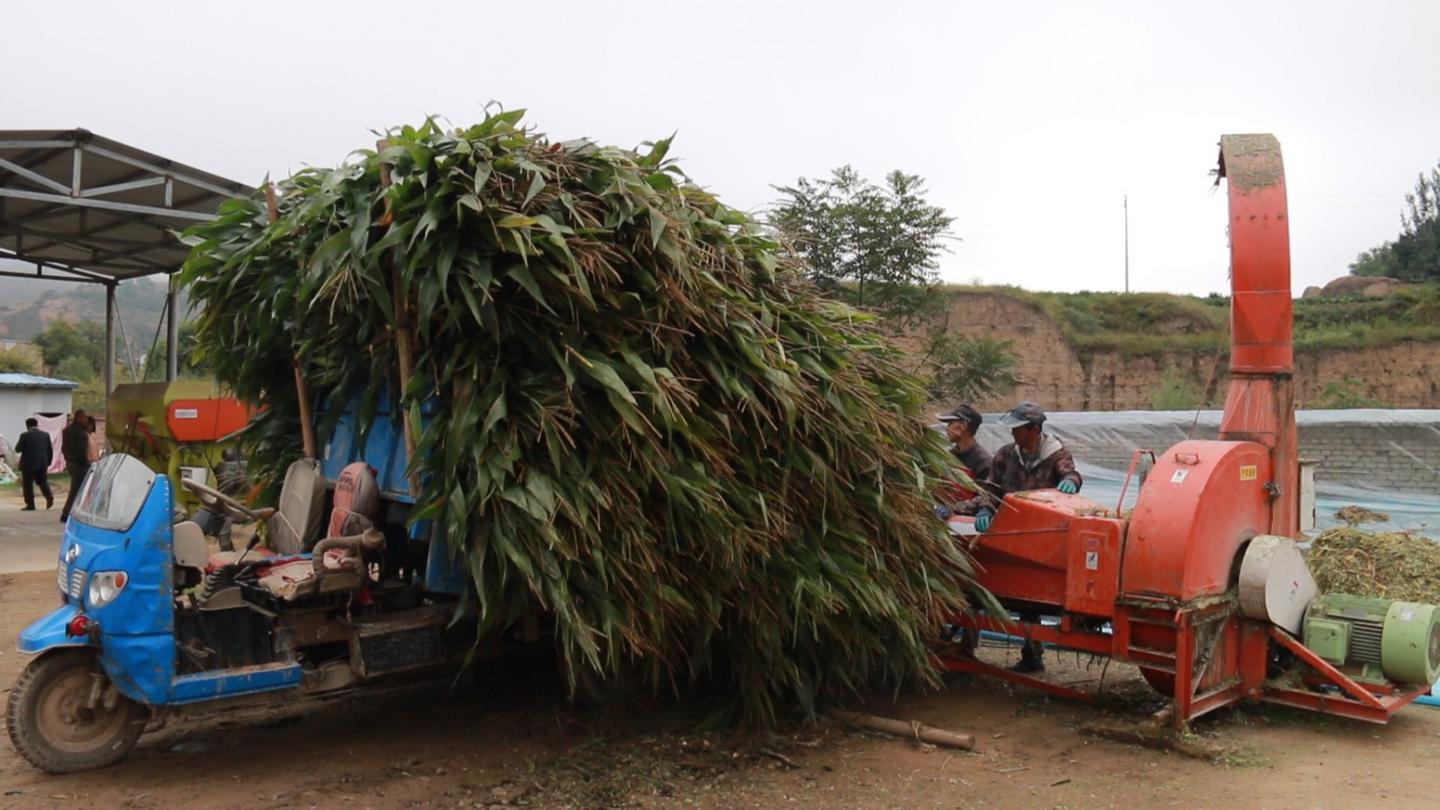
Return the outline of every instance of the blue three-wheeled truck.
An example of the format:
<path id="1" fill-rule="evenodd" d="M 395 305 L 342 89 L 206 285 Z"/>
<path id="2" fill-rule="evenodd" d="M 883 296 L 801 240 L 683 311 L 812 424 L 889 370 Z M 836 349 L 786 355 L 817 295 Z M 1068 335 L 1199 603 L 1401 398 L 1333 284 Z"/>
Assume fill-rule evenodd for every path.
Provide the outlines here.
<path id="1" fill-rule="evenodd" d="M 37 768 L 59 773 L 100 767 L 125 757 L 152 719 L 175 709 L 231 706 L 282 694 L 309 695 L 363 687 L 396 676 L 443 670 L 475 645 L 474 625 L 457 613 L 458 597 L 471 585 L 462 561 L 424 521 L 411 525 L 404 450 L 395 421 L 382 413 L 362 444 L 352 418 L 344 415 L 320 459 L 297 461 L 288 469 L 276 507 L 255 509 L 213 488 L 185 480 L 206 507 L 200 515 L 177 514 L 171 481 L 125 453 L 106 456 L 88 473 L 62 537 L 56 578 L 59 606 L 21 632 L 19 649 L 34 656 L 9 694 L 6 725 L 16 749 Z"/>

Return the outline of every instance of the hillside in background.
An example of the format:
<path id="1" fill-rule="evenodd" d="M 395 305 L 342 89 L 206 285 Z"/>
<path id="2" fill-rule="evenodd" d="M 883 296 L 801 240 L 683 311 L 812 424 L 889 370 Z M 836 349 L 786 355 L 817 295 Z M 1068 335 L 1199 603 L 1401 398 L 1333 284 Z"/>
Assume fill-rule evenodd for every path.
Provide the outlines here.
<path id="1" fill-rule="evenodd" d="M 992 411 L 1007 408 L 1017 399 L 1030 398 L 1058 410 L 1182 409 L 1222 404 L 1227 379 L 1229 298 L 1221 296 L 1198 297 L 1153 293 L 1046 293 L 1011 287 L 943 286 L 935 291 L 943 299 L 929 320 L 908 324 L 900 343 L 911 352 L 920 352 L 920 334 L 938 329 L 960 336 L 1010 340 L 1020 384 L 1013 392 L 977 404 Z M 1384 296 L 1309 297 L 1295 300 L 1297 404 L 1301 407 L 1440 407 L 1440 288 L 1419 285 Z M 0 278 L 0 338 L 29 341 L 53 320 L 104 322 L 104 292 L 100 286 Z M 148 354 L 164 304 L 164 280 L 141 279 L 120 284 L 116 291 L 126 339 L 137 360 Z"/>
<path id="2" fill-rule="evenodd" d="M 1221 404 L 1227 381 L 1229 299 L 1221 296 L 1199 297 L 1162 294 L 1040 293 L 1009 287 L 950 287 L 938 290 L 946 299 L 938 316 L 911 330 L 912 336 L 937 327 L 961 336 L 1011 340 L 1021 382 L 1013 393 L 979 404 L 992 410 L 1007 407 L 1016 399 L 1031 398 L 1051 408 L 1072 410 L 1181 409 Z M 1308 298 L 1295 301 L 1297 406 L 1303 407 L 1440 407 L 1440 288 L 1416 287 L 1383 297 Z"/>
<path id="3" fill-rule="evenodd" d="M 85 321 L 104 322 L 105 292 L 101 285 L 0 277 L 0 339 L 29 342 L 47 326 L 56 319 L 75 323 Z M 123 322 L 120 328 L 131 350 L 138 359 L 150 349 L 164 306 L 166 288 L 164 278 L 144 278 L 123 282 L 116 287 L 117 308 Z M 182 296 L 181 314 L 184 319 L 185 302 Z M 125 359 L 125 349 L 122 345 L 119 359 Z"/>

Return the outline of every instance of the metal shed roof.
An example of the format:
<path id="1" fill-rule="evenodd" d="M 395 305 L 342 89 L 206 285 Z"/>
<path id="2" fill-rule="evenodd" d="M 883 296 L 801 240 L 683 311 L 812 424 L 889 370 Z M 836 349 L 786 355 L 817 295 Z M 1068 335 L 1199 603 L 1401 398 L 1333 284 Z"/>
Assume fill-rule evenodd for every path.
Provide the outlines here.
<path id="1" fill-rule="evenodd" d="M 45 278 L 49 270 L 71 280 L 104 283 L 177 270 L 189 251 L 172 234 L 196 222 L 211 220 L 223 200 L 255 194 L 251 187 L 97 135 L 83 129 L 59 131 L 25 130 L 0 131 L 0 257 L 24 261 L 36 266 L 32 274 L 0 268 L 0 274 Z"/>
<path id="2" fill-rule="evenodd" d="M 7 373 L 0 373 L 0 388 L 58 388 L 73 389 L 79 387 L 79 383 L 53 378 L 23 373 Z"/>

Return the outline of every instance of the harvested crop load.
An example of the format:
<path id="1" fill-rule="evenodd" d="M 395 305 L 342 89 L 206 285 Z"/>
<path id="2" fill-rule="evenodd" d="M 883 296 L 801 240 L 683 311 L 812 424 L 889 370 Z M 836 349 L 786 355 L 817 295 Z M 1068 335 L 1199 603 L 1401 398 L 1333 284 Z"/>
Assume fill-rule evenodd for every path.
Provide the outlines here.
<path id="1" fill-rule="evenodd" d="M 1362 531 L 1352 527 L 1341 527 L 1325 531 L 1314 540 L 1308 558 L 1309 567 L 1322 591 L 1347 593 L 1432 604 L 1440 603 L 1440 545 L 1427 538 L 1406 533 L 1375 533 Z"/>
<path id="2" fill-rule="evenodd" d="M 183 280 L 199 308 L 199 352 L 240 396 L 269 406 L 249 434 L 253 470 L 275 477 L 299 451 L 292 358 L 297 358 L 313 397 L 332 413 L 358 399 L 364 423 L 395 389 L 403 358 L 414 370 L 399 399 L 421 430 L 411 468 L 420 484 L 414 519 L 429 518 L 464 545 L 484 632 L 510 625 L 535 606 L 554 616 L 559 650 L 573 681 L 587 669 L 606 676 L 643 661 L 656 688 L 703 682 L 727 688 L 746 720 L 764 722 L 784 703 L 813 711 L 817 698 L 879 680 L 933 683 L 935 676 L 926 642 L 945 616 L 960 608 L 972 568 L 932 515 L 929 492 L 952 471 L 939 438 L 922 423 L 923 391 L 864 317 L 819 295 L 757 224 L 689 181 L 667 157 L 668 139 L 631 151 L 580 141 L 555 142 L 521 126 L 521 112 L 504 112 L 467 129 L 445 131 L 433 121 L 388 132 L 388 146 L 333 169 L 306 169 L 279 185 L 278 218 L 271 224 L 264 199 L 231 201 L 216 222 L 193 228 Z M 399 355 L 405 323 L 414 324 L 409 357 Z"/>
<path id="3" fill-rule="evenodd" d="M 1335 518 L 1351 526 L 1367 523 L 1382 523 L 1389 522 L 1390 516 L 1386 513 L 1376 511 L 1356 505 L 1350 505 L 1339 508 L 1334 514 Z"/>

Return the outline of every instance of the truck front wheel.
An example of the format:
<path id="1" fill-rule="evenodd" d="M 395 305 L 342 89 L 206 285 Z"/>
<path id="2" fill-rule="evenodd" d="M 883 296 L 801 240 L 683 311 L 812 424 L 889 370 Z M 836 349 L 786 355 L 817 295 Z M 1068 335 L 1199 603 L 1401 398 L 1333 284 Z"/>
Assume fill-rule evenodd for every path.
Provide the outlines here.
<path id="1" fill-rule="evenodd" d="M 8 733 L 16 750 L 35 767 L 51 773 L 67 773 L 103 767 L 123 759 L 143 733 L 149 716 L 145 707 L 119 694 L 104 673 L 94 653 L 89 650 L 65 650 L 47 653 L 29 664 L 10 692 L 6 716 Z"/>

